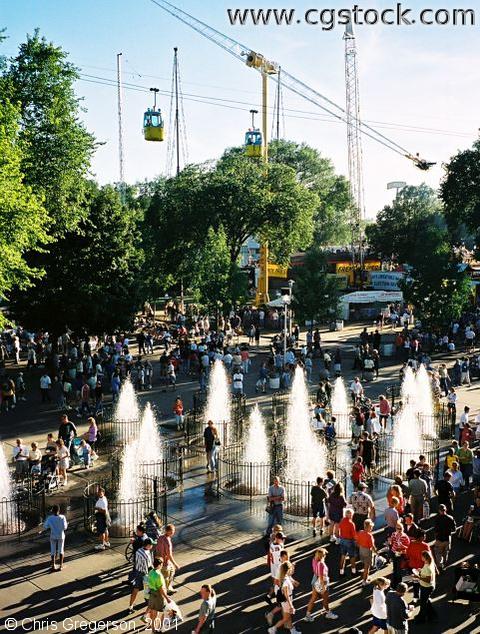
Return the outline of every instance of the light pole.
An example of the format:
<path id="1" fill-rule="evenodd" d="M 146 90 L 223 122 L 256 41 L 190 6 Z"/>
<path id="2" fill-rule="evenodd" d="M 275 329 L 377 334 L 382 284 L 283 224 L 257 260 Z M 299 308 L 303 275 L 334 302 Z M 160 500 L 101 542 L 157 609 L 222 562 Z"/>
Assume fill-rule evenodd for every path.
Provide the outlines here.
<path id="1" fill-rule="evenodd" d="M 284 348 L 283 365 L 285 366 L 286 362 L 287 342 L 287 336 L 289 332 L 289 326 L 288 322 L 289 312 L 288 308 L 291 304 L 292 299 L 293 295 L 292 294 L 294 282 L 295 281 L 290 279 L 288 282 L 289 288 L 289 293 L 282 296 L 284 304 Z"/>

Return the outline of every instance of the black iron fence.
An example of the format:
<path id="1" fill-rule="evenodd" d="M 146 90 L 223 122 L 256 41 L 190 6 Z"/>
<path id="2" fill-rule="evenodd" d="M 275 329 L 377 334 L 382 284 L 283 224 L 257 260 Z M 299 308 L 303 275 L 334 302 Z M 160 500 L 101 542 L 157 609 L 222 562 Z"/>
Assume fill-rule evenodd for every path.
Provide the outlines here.
<path id="1" fill-rule="evenodd" d="M 15 535 L 19 538 L 25 532 L 39 525 L 46 518 L 46 494 L 44 486 L 39 486 L 37 481 L 30 477 L 23 480 L 21 484 L 17 484 L 11 499 L 0 499 L 0 536 Z"/>
<path id="2" fill-rule="evenodd" d="M 429 466 L 433 481 L 437 481 L 439 474 L 440 450 L 438 439 L 423 437 L 421 448 L 399 448 L 392 446 L 392 436 L 382 436 L 379 440 L 378 446 L 375 457 L 375 469 L 378 476 L 392 481 L 396 475 L 400 475 L 405 478 L 406 471 L 411 467 L 410 462 L 413 461 L 418 464 L 420 455 L 425 456 L 425 461 Z"/>
<path id="3" fill-rule="evenodd" d="M 279 391 L 274 393 L 271 400 L 271 406 L 272 418 L 274 422 L 279 422 L 286 423 L 287 418 L 288 404 L 288 392 Z"/>
<path id="4" fill-rule="evenodd" d="M 123 447 L 139 436 L 141 427 L 141 420 L 134 420 L 126 421 L 105 419 L 99 419 L 97 423 L 98 429 L 98 438 L 97 445 L 108 450 L 112 450 L 118 447 Z"/>
<path id="5" fill-rule="evenodd" d="M 135 499 L 124 500 L 119 497 L 118 482 L 114 478 L 92 482 L 85 487 L 83 498 L 83 517 L 85 530 L 93 534 L 97 532 L 95 507 L 98 497 L 98 491 L 101 486 L 105 491 L 105 495 L 108 501 L 108 509 L 111 522 L 109 526 L 109 532 L 111 536 L 121 538 L 130 536 L 138 524 L 143 521 L 151 511 L 155 511 L 160 519 L 165 525 L 168 521 L 167 516 L 167 492 L 159 478 L 153 477 L 139 476 L 141 482 L 140 493 Z"/>
<path id="6" fill-rule="evenodd" d="M 156 460 L 142 461 L 138 461 L 135 466 L 137 472 L 131 476 L 150 479 L 155 479 L 158 485 L 162 491 L 171 491 L 178 487 L 183 487 L 184 471 L 184 457 L 181 447 L 176 441 L 172 441 L 163 445 L 163 453 Z M 112 472 L 112 479 L 118 483 L 122 475 L 121 471 L 122 467 L 122 449 L 117 449 L 110 457 L 110 461 Z"/>
<path id="7" fill-rule="evenodd" d="M 287 497 L 284 510 L 285 514 L 290 520 L 303 522 L 311 517 L 311 503 L 310 494 L 314 481 L 297 481 L 285 479 L 286 451 L 284 445 L 279 445 L 273 437 L 271 451 L 272 458 L 270 463 L 250 462 L 245 461 L 243 448 L 241 444 L 229 447 L 221 452 L 218 459 L 218 469 L 216 482 L 217 490 L 217 495 L 225 495 L 247 501 L 252 505 L 255 500 L 260 500 L 266 497 L 274 476 L 280 477 L 282 484 L 286 489 Z M 336 451 L 333 446 L 327 453 L 327 460 L 326 469 L 334 471 L 336 480 L 347 486 L 347 474 L 344 468 L 336 464 Z"/>

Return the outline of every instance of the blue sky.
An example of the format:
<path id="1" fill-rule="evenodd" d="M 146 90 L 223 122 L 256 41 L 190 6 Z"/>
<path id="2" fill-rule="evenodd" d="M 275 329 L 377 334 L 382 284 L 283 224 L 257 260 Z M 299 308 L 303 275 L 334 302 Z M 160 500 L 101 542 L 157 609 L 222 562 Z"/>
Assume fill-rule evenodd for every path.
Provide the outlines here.
<path id="1" fill-rule="evenodd" d="M 27 33 L 38 27 L 47 38 L 62 46 L 85 74 L 115 78 L 116 52 L 123 52 L 125 81 L 169 91 L 174 45 L 179 48 L 184 93 L 235 100 L 233 109 L 185 100 L 189 159 L 196 162 L 218 157 L 224 148 L 241 143 L 250 119 L 248 109 L 261 103 L 260 76 L 155 6 L 150 0 L 1 0 L 0 24 L 6 26 L 8 38 L 1 51 L 12 56 Z M 408 161 L 366 138 L 363 149 L 367 216 L 372 217 L 393 195 L 385 190 L 387 181 L 404 180 L 413 185 L 425 181 L 436 189 L 443 174 L 441 164 L 458 150 L 469 146 L 478 135 L 479 72 L 478 27 L 397 27 L 367 26 L 356 28 L 359 57 L 362 116 L 366 120 L 394 124 L 395 128 L 380 130 L 413 152 L 439 163 L 427 176 L 414 168 Z M 317 26 L 230 27 L 226 8 L 294 8 L 301 13 L 310 7 L 349 8 L 348 2 L 330 0 L 330 4 L 293 0 L 259 2 L 255 0 L 177 0 L 178 6 L 221 31 L 280 63 L 289 72 L 342 105 L 344 101 L 344 53 L 341 27 L 326 33 Z M 86 125 L 104 144 L 97 152 L 92 169 L 101 183 L 118 180 L 116 89 L 80 80 L 76 89 L 84 98 Z M 132 183 L 165 171 L 167 144 L 144 143 L 141 131 L 142 115 L 151 100 L 148 94 L 124 90 L 124 135 L 126 180 Z M 300 118 L 296 112 L 285 118 L 286 138 L 309 143 L 332 159 L 339 174 L 347 171 L 346 130 L 340 123 Z M 316 107 L 284 90 L 284 108 L 306 111 L 305 117 L 318 117 Z M 364 8 L 391 7 L 394 2 L 358 2 Z M 436 134 L 398 128 L 398 124 L 444 131 Z M 404 5 L 414 9 L 436 6 L 412 0 Z M 168 122 L 169 97 L 161 96 L 160 103 Z M 480 24 L 480 6 L 476 18 Z"/>

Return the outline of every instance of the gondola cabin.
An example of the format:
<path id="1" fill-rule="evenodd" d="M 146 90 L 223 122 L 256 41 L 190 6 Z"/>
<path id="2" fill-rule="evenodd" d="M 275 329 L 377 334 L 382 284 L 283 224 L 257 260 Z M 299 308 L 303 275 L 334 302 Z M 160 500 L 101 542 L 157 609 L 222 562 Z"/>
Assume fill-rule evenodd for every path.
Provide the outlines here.
<path id="1" fill-rule="evenodd" d="M 263 148 L 262 143 L 262 135 L 259 129 L 249 129 L 245 135 L 245 141 L 246 155 L 250 157 L 261 157 Z"/>
<path id="2" fill-rule="evenodd" d="M 143 128 L 145 141 L 164 141 L 164 124 L 161 112 L 160 110 L 152 109 L 149 108 L 144 114 Z"/>

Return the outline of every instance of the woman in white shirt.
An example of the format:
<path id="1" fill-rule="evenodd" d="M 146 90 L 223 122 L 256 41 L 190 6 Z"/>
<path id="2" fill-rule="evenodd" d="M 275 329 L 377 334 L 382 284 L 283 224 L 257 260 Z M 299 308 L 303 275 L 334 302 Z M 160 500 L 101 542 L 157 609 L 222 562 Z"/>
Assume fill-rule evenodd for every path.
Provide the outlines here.
<path id="1" fill-rule="evenodd" d="M 381 577 L 374 580 L 373 585 L 374 586 L 371 613 L 373 618 L 371 627 L 368 634 L 373 634 L 380 630 L 387 632 L 387 611 L 385 591 L 389 588 L 390 584 L 389 580 L 383 577 Z"/>

